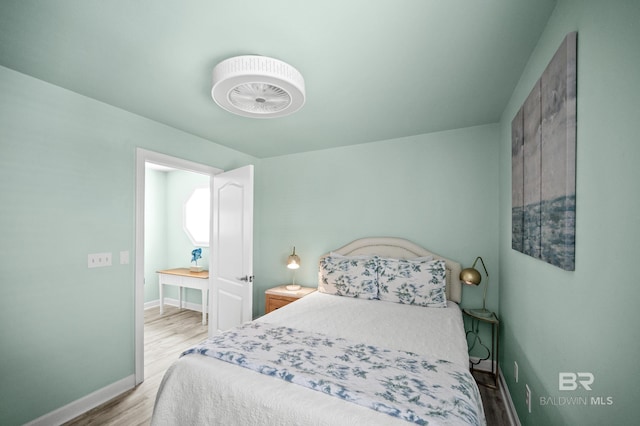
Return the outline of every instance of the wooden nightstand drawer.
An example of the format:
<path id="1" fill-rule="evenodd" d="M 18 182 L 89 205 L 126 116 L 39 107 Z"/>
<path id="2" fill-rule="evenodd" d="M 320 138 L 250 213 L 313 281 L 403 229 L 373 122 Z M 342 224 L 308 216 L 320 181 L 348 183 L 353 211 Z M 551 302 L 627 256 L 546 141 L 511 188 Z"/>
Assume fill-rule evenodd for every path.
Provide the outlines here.
<path id="1" fill-rule="evenodd" d="M 287 290 L 285 285 L 269 289 L 265 293 L 266 300 L 265 307 L 265 314 L 271 312 L 299 299 L 315 291 L 315 288 L 302 287 L 298 290 L 294 291 Z"/>
<path id="2" fill-rule="evenodd" d="M 266 312 L 267 313 L 284 306 L 298 299 L 293 298 L 285 298 L 271 295 L 267 295 Z"/>

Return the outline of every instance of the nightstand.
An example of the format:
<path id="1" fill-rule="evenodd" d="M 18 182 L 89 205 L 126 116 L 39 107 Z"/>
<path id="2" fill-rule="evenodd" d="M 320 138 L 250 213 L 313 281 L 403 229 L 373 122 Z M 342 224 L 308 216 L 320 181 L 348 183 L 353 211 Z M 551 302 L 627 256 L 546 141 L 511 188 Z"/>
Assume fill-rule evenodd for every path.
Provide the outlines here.
<path id="1" fill-rule="evenodd" d="M 266 298 L 265 314 L 282 307 L 303 297 L 317 290 L 316 288 L 302 287 L 296 291 L 291 291 L 286 289 L 286 285 L 283 285 L 266 290 L 265 294 Z"/>
<path id="2" fill-rule="evenodd" d="M 495 313 L 491 312 L 487 315 L 481 315 L 469 309 L 463 309 L 463 313 L 471 319 L 471 329 L 466 331 L 467 343 L 469 340 L 469 335 L 473 335 L 473 342 L 468 349 L 471 351 L 477 343 L 487 350 L 487 356 L 475 362 L 470 360 L 470 369 L 472 373 L 476 365 L 491 358 L 491 369 L 490 373 L 493 377 L 493 386 L 482 383 L 486 386 L 492 388 L 497 389 L 498 383 L 499 344 L 499 328 L 500 322 Z M 492 340 L 490 349 L 483 344 L 478 334 L 480 322 L 491 324 L 491 336 Z"/>

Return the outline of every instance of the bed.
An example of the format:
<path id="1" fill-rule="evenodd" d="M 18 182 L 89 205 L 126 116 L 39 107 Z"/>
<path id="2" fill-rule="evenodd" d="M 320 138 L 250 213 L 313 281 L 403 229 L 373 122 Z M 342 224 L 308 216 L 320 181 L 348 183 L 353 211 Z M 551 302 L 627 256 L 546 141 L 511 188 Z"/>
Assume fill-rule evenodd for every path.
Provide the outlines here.
<path id="1" fill-rule="evenodd" d="M 214 337 L 187 351 L 167 370 L 157 394 L 152 421 L 152 425 L 405 425 L 409 423 L 439 425 L 485 424 L 484 414 L 478 389 L 468 370 L 467 347 L 460 308 L 461 288 L 459 280 L 460 265 L 404 239 L 392 238 L 363 238 L 320 257 L 318 291 L 249 323 Z M 428 269 L 429 290 L 414 291 L 416 277 L 424 280 L 424 269 Z"/>

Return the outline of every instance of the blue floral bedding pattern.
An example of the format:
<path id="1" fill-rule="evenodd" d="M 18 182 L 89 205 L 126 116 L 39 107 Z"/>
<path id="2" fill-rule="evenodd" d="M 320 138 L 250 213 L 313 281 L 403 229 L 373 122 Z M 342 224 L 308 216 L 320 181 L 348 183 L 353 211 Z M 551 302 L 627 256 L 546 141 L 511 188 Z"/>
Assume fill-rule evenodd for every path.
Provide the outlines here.
<path id="1" fill-rule="evenodd" d="M 378 264 L 379 300 L 430 307 L 438 307 L 443 308 L 447 306 L 446 297 L 446 275 L 445 262 L 441 260 L 424 259 L 420 260 L 392 259 L 379 258 Z"/>
<path id="2" fill-rule="evenodd" d="M 466 368 L 445 360 L 431 360 L 410 352 L 386 349 L 333 337 L 265 323 L 254 322 L 220 334 L 184 352 L 182 356 L 195 353 L 215 358 L 322 392 L 419 425 L 485 425 L 480 395 L 473 378 Z"/>
<path id="3" fill-rule="evenodd" d="M 320 269 L 321 279 L 319 283 L 319 291 L 329 294 L 335 294 L 341 296 L 369 299 L 378 299 L 377 272 L 377 257 L 365 258 L 360 258 L 337 256 L 326 256 L 320 260 Z"/>

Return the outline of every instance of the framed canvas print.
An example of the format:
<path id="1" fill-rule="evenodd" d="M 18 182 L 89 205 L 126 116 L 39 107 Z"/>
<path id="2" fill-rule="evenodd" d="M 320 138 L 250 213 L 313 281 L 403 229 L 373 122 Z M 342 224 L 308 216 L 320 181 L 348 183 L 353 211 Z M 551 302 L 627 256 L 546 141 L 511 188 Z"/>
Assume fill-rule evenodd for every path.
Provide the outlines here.
<path id="1" fill-rule="evenodd" d="M 517 251 L 524 252 L 523 242 L 524 236 L 524 157 L 523 134 L 523 111 L 521 107 L 512 122 L 512 248 Z"/>
<path id="2" fill-rule="evenodd" d="M 576 164 L 576 119 L 577 73 L 576 63 L 577 33 L 573 32 L 567 35 L 522 106 L 512 121 L 512 248 L 523 253 L 570 271 L 575 270 Z"/>

